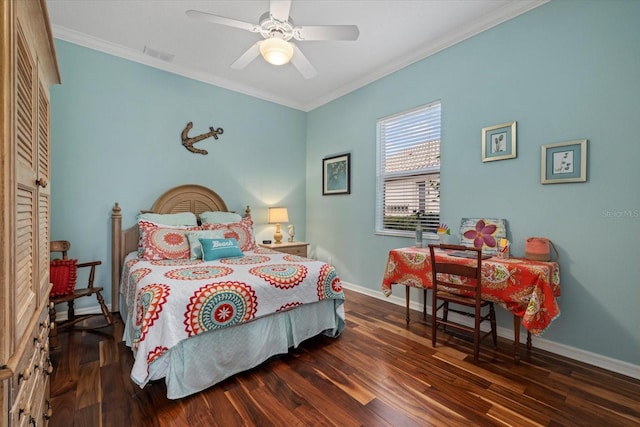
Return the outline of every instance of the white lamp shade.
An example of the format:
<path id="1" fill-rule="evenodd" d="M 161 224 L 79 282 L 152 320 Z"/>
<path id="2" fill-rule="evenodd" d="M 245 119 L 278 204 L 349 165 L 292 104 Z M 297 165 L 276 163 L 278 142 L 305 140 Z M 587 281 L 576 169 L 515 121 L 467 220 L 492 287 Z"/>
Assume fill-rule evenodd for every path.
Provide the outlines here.
<path id="1" fill-rule="evenodd" d="M 289 221 L 287 208 L 283 207 L 272 207 L 268 209 L 268 223 L 272 224 L 281 223 L 285 223 Z"/>
<path id="2" fill-rule="evenodd" d="M 264 40 L 260 44 L 260 53 L 267 62 L 273 65 L 283 65 L 289 62 L 293 54 L 293 47 L 291 43 L 286 41 L 281 38 L 275 36 Z"/>

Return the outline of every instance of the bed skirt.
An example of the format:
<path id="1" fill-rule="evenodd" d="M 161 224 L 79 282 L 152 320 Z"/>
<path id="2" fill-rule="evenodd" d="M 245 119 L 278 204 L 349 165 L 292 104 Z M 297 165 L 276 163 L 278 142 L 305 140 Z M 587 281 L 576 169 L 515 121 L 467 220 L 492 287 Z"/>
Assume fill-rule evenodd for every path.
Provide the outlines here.
<path id="1" fill-rule="evenodd" d="M 304 340 L 322 334 L 331 337 L 338 337 L 345 327 L 344 300 L 324 300 L 316 303 L 303 305 L 291 310 L 277 313 L 246 323 L 205 333 L 182 341 L 176 346 L 165 353 L 150 365 L 150 379 L 155 380 L 165 378 L 168 399 L 178 399 L 196 393 L 214 385 L 233 375 L 255 367 L 275 355 L 287 353 L 289 348 L 296 347 Z M 129 346 L 130 342 L 125 333 L 125 340 Z"/>

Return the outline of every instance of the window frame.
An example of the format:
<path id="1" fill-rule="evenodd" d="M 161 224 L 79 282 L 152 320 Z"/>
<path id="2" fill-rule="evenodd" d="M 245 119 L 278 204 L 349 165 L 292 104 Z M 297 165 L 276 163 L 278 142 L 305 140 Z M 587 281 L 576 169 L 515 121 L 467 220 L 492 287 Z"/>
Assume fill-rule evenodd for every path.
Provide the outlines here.
<path id="1" fill-rule="evenodd" d="M 442 143 L 442 102 L 437 100 L 405 111 L 380 118 L 376 121 L 376 189 L 375 234 L 408 237 L 414 237 L 417 224 L 421 223 L 424 231 L 435 233 L 441 218 L 440 200 L 441 168 L 440 156 Z M 393 171 L 387 171 L 387 159 L 394 157 L 398 160 L 404 151 L 408 151 L 420 144 L 424 144 L 423 149 L 432 154 L 425 154 L 425 164 L 415 169 L 409 168 Z M 394 206 L 389 199 L 389 183 L 398 183 L 397 190 L 402 196 L 398 199 L 404 203 L 397 204 L 396 213 L 397 219 L 396 228 L 388 227 L 389 223 L 386 219 L 390 217 L 389 210 L 393 211 Z M 418 133 L 418 138 L 425 139 L 415 143 L 411 141 L 416 136 L 413 131 L 403 136 L 389 138 L 389 133 L 399 125 L 409 129 L 417 124 L 428 129 Z M 418 194 L 418 199 L 407 195 L 412 192 Z M 412 166 L 409 164 L 403 164 L 400 158 L 401 166 Z M 413 181 L 416 185 L 415 190 L 411 188 Z M 432 190 L 425 194 L 427 188 Z M 428 127 L 434 123 L 436 127 Z M 420 116 L 426 116 L 421 121 Z M 432 212 L 423 212 L 428 209 Z"/>

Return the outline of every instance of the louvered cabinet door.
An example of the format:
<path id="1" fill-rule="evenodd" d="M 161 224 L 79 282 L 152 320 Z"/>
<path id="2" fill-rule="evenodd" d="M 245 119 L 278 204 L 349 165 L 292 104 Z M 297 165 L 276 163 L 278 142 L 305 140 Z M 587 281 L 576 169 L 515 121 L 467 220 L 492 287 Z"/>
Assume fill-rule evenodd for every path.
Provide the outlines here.
<path id="1" fill-rule="evenodd" d="M 49 274 L 50 200 L 50 109 L 49 86 L 60 82 L 53 40 L 45 0 L 0 0 L 0 64 L 2 91 L 0 114 L 0 163 L 2 167 L 0 185 L 0 230 L 5 240 L 0 246 L 0 360 L 0 426 L 46 425 L 51 415 L 49 404 L 49 376 L 52 372 L 49 356 L 49 338 L 50 325 L 48 313 Z"/>
<path id="2" fill-rule="evenodd" d="M 49 270 L 50 258 L 49 254 L 50 228 L 50 201 L 51 195 L 49 182 L 50 178 L 50 109 L 49 94 L 40 81 L 38 89 L 37 110 L 37 171 L 36 175 L 37 197 L 37 235 L 38 248 L 37 252 L 38 260 L 38 300 L 40 304 L 48 298 L 49 288 Z"/>
<path id="3" fill-rule="evenodd" d="M 38 233 L 37 225 L 38 215 L 37 156 L 38 152 L 36 136 L 36 101 L 37 93 L 35 89 L 36 70 L 35 55 L 31 54 L 29 45 L 19 21 L 16 21 L 15 108 L 15 157 L 16 179 L 15 195 L 16 199 L 15 228 L 15 343 L 19 342 L 24 334 L 31 318 L 36 310 L 39 284 L 38 275 Z"/>

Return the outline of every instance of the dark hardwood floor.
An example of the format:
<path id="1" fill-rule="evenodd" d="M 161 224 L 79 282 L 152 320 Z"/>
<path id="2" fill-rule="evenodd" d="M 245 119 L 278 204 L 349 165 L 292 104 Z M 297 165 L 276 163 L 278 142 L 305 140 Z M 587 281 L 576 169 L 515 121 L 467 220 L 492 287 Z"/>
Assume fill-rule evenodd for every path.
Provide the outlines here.
<path id="1" fill-rule="evenodd" d="M 319 337 L 307 341 L 286 355 L 279 356 L 252 370 L 235 376 L 201 393 L 179 400 L 167 400 L 164 381 L 156 381 L 141 389 L 128 378 L 133 359 L 130 349 L 113 337 L 121 337 L 121 323 L 100 332 L 64 331 L 59 332 L 59 347 L 50 352 L 55 367 L 51 382 L 53 416 L 49 426 L 117 426 L 428 426 L 510 425 L 520 426 L 640 426 L 640 381 L 533 348 L 530 354 L 523 350 L 520 364 L 513 363 L 511 342 L 500 338 L 497 351 L 486 340 L 481 349 L 479 362 L 473 364 L 471 342 L 439 333 L 439 345 L 432 349 L 429 328 L 418 312 L 413 312 L 410 327 L 405 328 L 405 308 L 346 290 L 347 327 L 339 339 Z"/>

